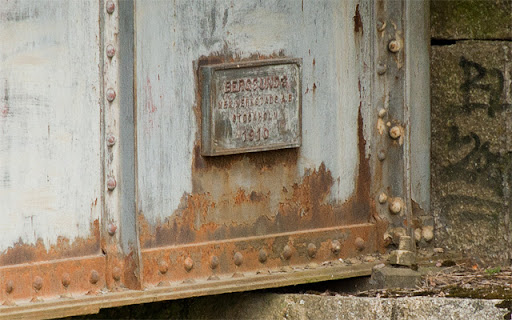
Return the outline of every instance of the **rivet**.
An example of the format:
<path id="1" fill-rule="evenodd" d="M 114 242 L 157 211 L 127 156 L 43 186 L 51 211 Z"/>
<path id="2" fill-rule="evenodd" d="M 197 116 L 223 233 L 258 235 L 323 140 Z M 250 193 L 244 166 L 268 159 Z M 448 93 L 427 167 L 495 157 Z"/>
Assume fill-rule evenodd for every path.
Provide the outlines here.
<path id="1" fill-rule="evenodd" d="M 108 0 L 106 3 L 106 10 L 108 14 L 112 14 L 113 13 L 115 9 L 115 5 L 113 1 L 112 0 Z"/>
<path id="2" fill-rule="evenodd" d="M 392 199 L 389 205 L 389 209 L 392 213 L 397 214 L 401 212 L 402 208 L 402 203 L 400 198 L 396 198 Z"/>
<path id="3" fill-rule="evenodd" d="M 377 69 L 377 73 L 380 75 L 382 75 L 386 73 L 387 69 L 387 65 L 381 62 L 379 64 L 378 62 Z"/>
<path id="4" fill-rule="evenodd" d="M 13 292 L 14 288 L 14 282 L 12 280 L 8 280 L 6 284 L 6 292 L 9 294 Z"/>
<path id="5" fill-rule="evenodd" d="M 416 242 L 420 242 L 422 237 L 422 232 L 421 228 L 415 228 L 414 233 L 414 238 Z"/>
<path id="6" fill-rule="evenodd" d="M 386 203 L 388 198 L 386 194 L 385 193 L 381 193 L 378 198 L 379 203 L 382 204 Z"/>
<path id="7" fill-rule="evenodd" d="M 116 229 L 117 231 L 117 226 L 115 224 L 111 223 L 108 226 L 108 232 L 110 236 L 111 236 L 115 235 Z"/>
<path id="8" fill-rule="evenodd" d="M 385 247 L 387 247 L 392 244 L 393 240 L 393 237 L 387 232 L 385 233 L 384 234 L 383 239 L 384 243 L 383 243 Z"/>
<path id="9" fill-rule="evenodd" d="M 433 226 L 424 226 L 422 229 L 422 236 L 425 240 L 425 241 L 429 242 L 433 239 L 434 235 L 433 230 Z"/>
<path id="10" fill-rule="evenodd" d="M 187 272 L 190 272 L 192 269 L 194 265 L 194 261 L 189 257 L 187 257 L 184 262 L 184 267 Z"/>
<path id="11" fill-rule="evenodd" d="M 268 255 L 266 251 L 267 250 L 261 249 L 259 252 L 258 259 L 260 263 L 265 263 L 267 261 Z"/>
<path id="12" fill-rule="evenodd" d="M 41 290 L 43 286 L 43 280 L 40 276 L 36 276 L 33 281 L 33 288 L 37 291 Z"/>
<path id="13" fill-rule="evenodd" d="M 401 50 L 401 45 L 400 41 L 395 39 L 396 40 L 391 40 L 388 45 L 389 52 L 396 53 Z"/>
<path id="14" fill-rule="evenodd" d="M 115 281 L 119 281 L 121 278 L 121 269 L 118 267 L 114 267 L 112 271 L 112 277 Z"/>
<path id="15" fill-rule="evenodd" d="M 115 101 L 114 100 L 116 97 L 116 93 L 114 89 L 110 88 L 108 89 L 107 89 L 106 93 L 106 97 L 109 102 Z"/>
<path id="16" fill-rule="evenodd" d="M 114 177 L 109 177 L 107 181 L 107 186 L 108 190 L 112 191 L 113 190 L 116 188 L 116 183 L 117 185 L 116 181 Z"/>
<path id="17" fill-rule="evenodd" d="M 290 246 L 286 245 L 283 249 L 283 253 L 282 254 L 284 258 L 284 259 L 289 260 L 291 258 L 292 254 L 292 248 L 291 250 Z"/>
<path id="18" fill-rule="evenodd" d="M 340 253 L 341 249 L 341 245 L 340 241 L 336 240 L 333 240 L 331 244 L 331 249 L 332 253 L 336 255 Z"/>
<path id="19" fill-rule="evenodd" d="M 163 274 L 167 273 L 169 265 L 168 264 L 165 260 L 161 259 L 160 259 L 158 263 L 158 267 L 161 274 Z"/>
<path id="20" fill-rule="evenodd" d="M 402 134 L 401 131 L 402 131 L 400 127 L 396 126 L 394 126 L 390 129 L 389 134 L 391 138 L 396 140 L 396 139 L 400 138 L 401 134 Z"/>
<path id="21" fill-rule="evenodd" d="M 376 27 L 379 32 L 380 32 L 384 31 L 386 26 L 386 22 L 381 20 L 378 20 L 376 24 Z"/>
<path id="22" fill-rule="evenodd" d="M 377 155 L 379 160 L 382 161 L 386 159 L 386 152 L 384 150 L 380 150 Z"/>
<path id="23" fill-rule="evenodd" d="M 116 137 L 114 135 L 110 134 L 109 136 L 108 134 L 107 141 L 107 146 L 110 147 L 114 146 L 116 142 Z"/>
<path id="24" fill-rule="evenodd" d="M 236 252 L 234 255 L 234 262 L 236 266 L 240 266 L 243 262 L 243 256 L 240 252 Z"/>
<path id="25" fill-rule="evenodd" d="M 357 237 L 354 242 L 357 249 L 357 250 L 362 251 L 365 247 L 365 242 L 362 238 L 358 237 Z"/>
<path id="26" fill-rule="evenodd" d="M 378 113 L 378 117 L 381 118 L 385 117 L 387 113 L 387 110 L 383 108 L 381 108 Z"/>
<path id="27" fill-rule="evenodd" d="M 99 274 L 96 270 L 92 270 L 90 275 L 90 279 L 89 280 L 91 284 L 96 284 L 99 280 Z"/>
<path id="28" fill-rule="evenodd" d="M 220 262 L 219 263 L 219 258 L 217 256 L 213 255 L 210 260 L 210 267 L 212 270 L 217 268 L 218 267 Z"/>
<path id="29" fill-rule="evenodd" d="M 67 288 L 69 286 L 71 281 L 71 277 L 70 277 L 69 273 L 64 273 L 63 272 L 61 281 L 63 286 Z"/>
<path id="30" fill-rule="evenodd" d="M 309 243 L 307 248 L 307 252 L 309 257 L 312 258 L 316 255 L 317 251 L 317 248 L 315 244 L 311 243 Z"/>
<path id="31" fill-rule="evenodd" d="M 107 57 L 112 58 L 115 54 L 116 51 L 113 45 L 109 44 L 106 49 L 106 51 Z"/>

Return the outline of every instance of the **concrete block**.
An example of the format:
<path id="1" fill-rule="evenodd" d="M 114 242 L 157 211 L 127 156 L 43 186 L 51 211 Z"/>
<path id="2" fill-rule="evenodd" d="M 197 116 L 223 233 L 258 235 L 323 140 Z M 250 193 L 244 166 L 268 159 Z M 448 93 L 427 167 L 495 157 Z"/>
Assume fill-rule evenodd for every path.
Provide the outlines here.
<path id="1" fill-rule="evenodd" d="M 442 39 L 512 39 L 512 0 L 431 0 L 431 34 L 433 38 Z"/>
<path id="2" fill-rule="evenodd" d="M 415 288 L 417 284 L 419 284 L 421 275 L 420 273 L 409 268 L 403 267 L 399 267 L 383 266 L 385 267 L 374 268 L 372 272 L 370 283 L 373 287 L 377 289 L 390 288 Z"/>

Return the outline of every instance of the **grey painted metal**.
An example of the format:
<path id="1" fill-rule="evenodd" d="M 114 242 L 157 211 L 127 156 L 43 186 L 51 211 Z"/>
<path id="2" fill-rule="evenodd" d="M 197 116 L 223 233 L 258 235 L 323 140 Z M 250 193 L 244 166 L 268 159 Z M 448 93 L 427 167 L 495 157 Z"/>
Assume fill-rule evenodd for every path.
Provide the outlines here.
<path id="1" fill-rule="evenodd" d="M 209 156 L 262 151 L 298 147 L 301 143 L 301 60 L 279 59 L 272 59 L 263 61 L 214 65 L 201 67 L 202 107 L 202 137 L 201 154 Z"/>

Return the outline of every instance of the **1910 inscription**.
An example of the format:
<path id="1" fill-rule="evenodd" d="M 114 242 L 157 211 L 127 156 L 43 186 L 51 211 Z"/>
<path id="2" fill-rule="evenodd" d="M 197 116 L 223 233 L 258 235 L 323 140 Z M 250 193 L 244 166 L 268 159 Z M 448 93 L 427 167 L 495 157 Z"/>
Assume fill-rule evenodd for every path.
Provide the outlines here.
<path id="1" fill-rule="evenodd" d="M 254 62 L 242 64 L 226 64 L 202 67 L 202 87 L 203 91 L 202 114 L 202 154 L 209 156 L 299 147 L 301 143 L 301 80 L 300 59 L 284 60 L 280 59 Z"/>

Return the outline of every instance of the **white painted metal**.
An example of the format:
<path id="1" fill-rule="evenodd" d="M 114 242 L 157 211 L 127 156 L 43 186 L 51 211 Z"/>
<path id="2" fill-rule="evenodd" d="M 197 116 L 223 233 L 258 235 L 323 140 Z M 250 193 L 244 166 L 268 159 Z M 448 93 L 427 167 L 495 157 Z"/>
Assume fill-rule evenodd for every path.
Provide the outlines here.
<path id="1" fill-rule="evenodd" d="M 72 240 L 78 237 L 89 237 L 93 220 L 100 219 L 102 186 L 101 181 L 100 102 L 101 98 L 98 5 L 87 1 L 46 0 L 42 1 L 18 1 L 0 0 L 0 234 L 0 253 L 17 243 L 33 244 L 40 240 L 48 247 L 62 237 Z"/>

